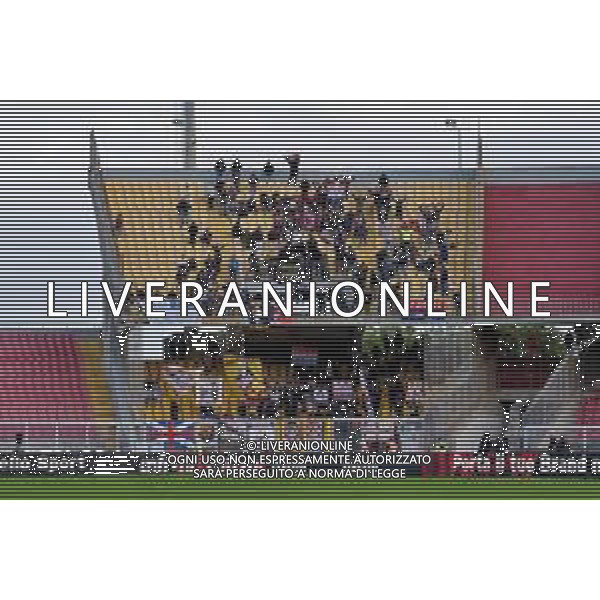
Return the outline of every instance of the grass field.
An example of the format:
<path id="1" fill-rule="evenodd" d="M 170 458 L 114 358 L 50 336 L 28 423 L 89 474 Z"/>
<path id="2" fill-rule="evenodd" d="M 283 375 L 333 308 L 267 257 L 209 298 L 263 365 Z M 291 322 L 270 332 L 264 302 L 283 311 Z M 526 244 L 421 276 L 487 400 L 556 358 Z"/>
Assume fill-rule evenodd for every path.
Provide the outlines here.
<path id="1" fill-rule="evenodd" d="M 600 499 L 600 479 L 551 478 L 522 479 L 510 478 L 471 479 L 463 478 L 411 478 L 403 481 L 327 480 L 195 480 L 190 476 L 173 475 L 161 476 L 124 475 L 120 476 L 70 476 L 48 477 L 16 476 L 0 478 L 0 499 L 476 499 Z"/>

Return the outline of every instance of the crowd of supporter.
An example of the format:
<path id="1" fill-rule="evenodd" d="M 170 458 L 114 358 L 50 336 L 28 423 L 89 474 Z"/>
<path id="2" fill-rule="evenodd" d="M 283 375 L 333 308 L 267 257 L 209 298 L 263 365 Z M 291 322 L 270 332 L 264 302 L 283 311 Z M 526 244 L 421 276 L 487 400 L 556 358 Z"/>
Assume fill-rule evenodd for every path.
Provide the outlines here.
<path id="1" fill-rule="evenodd" d="M 264 419 L 327 418 L 418 417 L 423 392 L 422 379 L 422 339 L 417 336 L 403 336 L 399 330 L 385 336 L 375 328 L 377 335 L 352 358 L 339 356 L 334 360 L 319 355 L 319 348 L 309 342 L 294 343 L 287 363 L 276 356 L 250 359 L 245 354 L 225 355 L 222 348 L 213 340 L 204 340 L 201 352 L 191 351 L 187 334 L 179 334 L 166 341 L 165 352 L 166 361 L 148 369 L 151 378 L 147 382 L 146 412 L 148 417 L 178 420 L 200 418 L 203 414 L 233 417 L 246 417 Z M 224 380 L 229 380 L 229 388 L 225 389 Z"/>
<path id="2" fill-rule="evenodd" d="M 250 369 L 244 369 L 236 379 L 238 390 L 234 398 L 224 396 L 222 382 L 215 378 L 204 378 L 201 390 L 194 388 L 193 382 L 180 373 L 172 373 L 161 381 L 147 381 L 146 386 L 148 398 L 145 404 L 145 418 L 149 421 L 194 422 L 203 433 L 196 432 L 196 443 L 215 441 L 220 433 L 235 432 L 250 439 L 354 440 L 367 449 L 392 451 L 390 444 L 400 445 L 399 419 L 419 418 L 423 391 L 422 382 L 417 379 L 393 376 L 386 380 L 378 379 L 363 380 L 359 377 L 351 377 L 349 372 L 340 374 L 340 378 L 331 377 L 295 379 L 265 383 Z"/>
<path id="3" fill-rule="evenodd" d="M 381 282 L 395 283 L 407 280 L 431 283 L 436 296 L 459 303 L 450 278 L 452 253 L 457 246 L 453 233 L 444 225 L 444 203 L 424 197 L 409 201 L 387 174 L 381 174 L 368 189 L 349 176 L 328 176 L 310 180 L 301 178 L 300 155 L 287 156 L 287 171 L 283 178 L 269 161 L 259 173 L 245 173 L 239 159 L 228 165 L 220 159 L 214 166 L 214 178 L 201 197 L 193 190 L 173 199 L 171 212 L 177 257 L 172 266 L 172 280 L 167 283 L 167 316 L 177 317 L 181 306 L 177 293 L 180 282 L 195 281 L 203 286 L 202 308 L 210 316 L 221 301 L 224 286 L 231 281 L 238 282 L 244 303 L 250 308 L 250 323 L 263 323 L 252 315 L 262 313 L 253 283 L 294 281 L 296 294 L 303 296 L 302 282 L 318 282 L 317 314 L 324 314 L 329 284 L 350 280 L 364 288 L 367 311 Z M 145 420 L 177 422 L 217 419 L 296 423 L 305 435 L 310 435 L 308 423 L 331 422 L 336 437 L 347 438 L 360 424 L 375 417 L 396 419 L 420 417 L 423 392 L 422 373 L 401 367 L 391 359 L 393 352 L 375 348 L 353 364 L 317 369 L 308 356 L 290 367 L 286 377 L 267 377 L 251 365 L 236 375 L 233 395 L 225 390 L 226 370 L 205 368 L 201 375 L 187 376 L 188 367 L 168 370 L 179 361 L 165 361 L 164 369 L 147 377 L 143 412 Z M 127 220 L 118 214 L 114 224 L 117 237 L 127 235 Z M 133 308 L 143 315 L 144 291 L 139 289 L 133 296 Z"/>
<path id="4" fill-rule="evenodd" d="M 145 405 L 148 415 L 152 415 L 153 407 L 160 407 L 160 417 L 171 420 L 182 420 L 200 416 L 205 413 L 232 416 L 267 418 L 300 418 L 304 417 L 327 418 L 374 417 L 384 415 L 386 403 L 389 417 L 419 417 L 419 403 L 422 392 L 422 384 L 417 380 L 407 380 L 396 375 L 386 379 L 377 379 L 371 372 L 367 380 L 362 381 L 358 378 L 329 379 L 281 382 L 253 387 L 254 374 L 249 370 L 240 375 L 238 398 L 226 400 L 220 387 L 216 386 L 214 391 L 210 391 L 199 401 L 191 389 L 176 389 L 170 379 L 161 384 L 157 381 L 146 381 L 146 389 L 149 393 Z M 163 403 L 166 397 L 170 397 L 168 404 Z"/>
<path id="5" fill-rule="evenodd" d="M 215 163 L 213 189 L 206 199 L 209 213 L 219 215 L 221 228 L 226 228 L 231 243 L 223 243 L 223 235 L 216 235 L 213 222 L 205 210 L 194 210 L 195 198 L 189 193 L 175 201 L 172 209 L 189 253 L 173 265 L 173 282 L 197 281 L 207 292 L 202 301 L 204 310 L 209 314 L 216 306 L 216 290 L 226 282 L 299 281 L 318 281 L 353 280 L 366 290 L 367 306 L 379 282 L 401 281 L 409 274 L 431 283 L 436 295 L 460 301 L 451 286 L 449 263 L 456 244 L 451 232 L 440 225 L 445 205 L 422 200 L 417 214 L 405 215 L 405 197 L 395 192 L 388 176 L 383 173 L 371 189 L 354 189 L 351 176 L 326 177 L 318 181 L 300 180 L 300 155 L 286 156 L 288 186 L 267 185 L 275 177 L 274 165 L 268 161 L 259 177 L 255 172 L 243 177 L 243 167 L 238 159 L 228 167 L 222 159 Z M 119 214 L 114 225 L 117 233 L 127 226 Z M 197 246 L 209 251 L 201 261 L 194 257 Z"/>

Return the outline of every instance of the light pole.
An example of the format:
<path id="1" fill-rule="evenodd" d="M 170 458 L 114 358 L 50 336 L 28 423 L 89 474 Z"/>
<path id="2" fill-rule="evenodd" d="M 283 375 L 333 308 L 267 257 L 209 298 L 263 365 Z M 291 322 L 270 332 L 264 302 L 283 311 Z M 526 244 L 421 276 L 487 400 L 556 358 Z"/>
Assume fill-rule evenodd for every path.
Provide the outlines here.
<path id="1" fill-rule="evenodd" d="M 481 119 L 477 118 L 477 168 L 483 168 L 483 140 L 481 132 Z"/>
<path id="2" fill-rule="evenodd" d="M 462 170 L 462 131 L 457 120 L 453 119 L 446 119 L 445 124 L 446 128 L 456 131 L 457 135 L 458 153 L 458 168 Z"/>
<path id="3" fill-rule="evenodd" d="M 462 136 L 463 130 L 459 121 L 455 119 L 445 119 L 445 128 L 456 131 L 457 135 L 458 155 L 458 168 L 462 170 Z M 477 167 L 482 168 L 483 166 L 483 139 L 481 133 L 481 118 L 476 118 L 477 136 Z"/>
<path id="4" fill-rule="evenodd" d="M 185 101 L 183 104 L 182 118 L 178 118 L 174 119 L 173 124 L 182 127 L 183 131 L 183 160 L 184 168 L 193 169 L 196 164 L 196 139 L 195 126 L 194 105 L 194 101 Z"/>

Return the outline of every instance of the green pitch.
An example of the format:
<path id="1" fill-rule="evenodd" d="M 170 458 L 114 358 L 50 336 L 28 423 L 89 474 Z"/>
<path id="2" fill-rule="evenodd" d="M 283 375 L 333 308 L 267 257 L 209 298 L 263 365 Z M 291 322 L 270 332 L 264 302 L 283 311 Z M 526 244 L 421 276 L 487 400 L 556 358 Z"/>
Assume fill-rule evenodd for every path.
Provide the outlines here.
<path id="1" fill-rule="evenodd" d="M 237 480 L 195 480 L 189 476 L 174 475 L 164 476 L 146 476 L 125 475 L 115 476 L 5 477 L 0 479 L 0 499 L 516 499 L 600 499 L 600 480 L 592 479 L 550 478 L 522 479 L 509 478 L 478 479 L 454 478 L 421 478 L 415 477 L 402 481 L 384 481 L 312 480 L 308 481 L 278 480 L 243 481 Z"/>

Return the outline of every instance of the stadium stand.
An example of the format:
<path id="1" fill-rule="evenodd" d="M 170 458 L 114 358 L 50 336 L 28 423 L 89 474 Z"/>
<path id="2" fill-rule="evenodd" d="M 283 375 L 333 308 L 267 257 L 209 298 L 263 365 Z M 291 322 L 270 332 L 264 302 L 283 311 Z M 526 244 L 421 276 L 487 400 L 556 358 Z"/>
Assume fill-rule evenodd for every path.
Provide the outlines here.
<path id="1" fill-rule="evenodd" d="M 14 329 L 0 331 L 0 445 L 4 450 L 25 449 L 37 449 L 93 448 L 98 444 L 100 449 L 111 443 L 111 430 L 105 423 L 112 420 L 109 393 L 102 363 L 101 345 L 98 336 L 71 331 Z"/>
<path id="2" fill-rule="evenodd" d="M 108 279 L 133 281 L 138 296 L 118 325 L 120 331 L 150 326 L 142 314 L 142 284 L 147 281 L 165 281 L 173 316 L 178 312 L 178 285 L 182 280 L 200 282 L 205 289 L 220 290 L 231 280 L 249 287 L 261 281 L 317 281 L 325 285 L 353 279 L 367 292 L 368 326 L 378 326 L 375 303 L 368 304 L 372 292 L 381 281 L 411 283 L 414 313 L 419 314 L 427 282 L 433 283 L 438 308 L 455 317 L 460 302 L 459 281 L 479 291 L 484 275 L 503 283 L 508 269 L 532 259 L 546 279 L 552 279 L 552 255 L 540 261 L 527 239 L 529 187 L 517 179 L 532 173 L 487 173 L 483 170 L 359 173 L 353 177 L 301 172 L 288 156 L 289 177 L 266 168 L 257 174 L 245 172 L 240 164 L 216 163 L 214 171 L 97 171 L 91 187 L 106 225 L 103 240 Z M 284 362 L 223 344 L 215 353 L 195 350 L 189 328 L 210 326 L 214 300 L 209 293 L 203 300 L 208 317 L 183 325 L 171 316 L 173 332 L 156 334 L 164 356 L 149 359 L 143 343 L 124 357 L 132 376 L 127 396 L 136 417 L 143 423 L 198 421 L 207 416 L 235 423 L 277 421 L 268 436 L 350 436 L 353 430 L 352 420 L 372 419 L 371 428 L 382 427 L 383 437 L 370 440 L 376 447 L 382 440 L 404 448 L 406 439 L 419 440 L 421 451 L 439 443 L 448 448 L 448 438 L 461 441 L 454 449 L 477 449 L 482 422 L 494 423 L 490 430 L 498 438 L 503 437 L 503 403 L 540 401 L 556 380 L 562 357 L 547 356 L 534 359 L 485 353 L 480 346 L 474 328 L 447 324 L 435 331 L 422 327 L 419 370 L 393 361 L 389 346 L 376 353 L 360 332 L 359 356 L 322 363 L 325 353 L 311 336 L 296 340 L 299 348 L 273 351 L 287 357 Z M 536 191 L 538 229 L 544 225 L 544 193 L 563 200 L 572 190 L 558 187 L 553 173 L 540 173 L 534 177 L 548 180 L 551 191 Z M 396 433 L 402 420 L 427 420 L 430 437 L 408 431 L 401 444 Z M 276 314 L 266 321 L 274 332 L 292 324 L 308 328 L 316 323 L 298 315 L 290 324 Z M 233 315 L 227 319 L 227 329 L 255 328 L 266 323 Z M 522 255 L 515 258 L 509 234 L 515 222 L 519 225 Z M 586 211 L 595 188 L 577 192 Z M 589 236 L 580 256 L 596 255 L 595 243 Z M 578 212 L 573 221 L 582 232 L 591 230 Z M 479 292 L 468 297 L 467 312 L 474 314 Z M 394 420 L 395 433 L 385 433 L 385 420 Z M 572 270 L 560 280 L 573 284 Z M 437 430 L 430 424 L 435 421 L 446 424 Z M 523 267 L 518 276 L 527 279 L 527 268 Z M 348 339 L 336 347 L 353 347 Z M 552 222 L 558 219 L 555 201 Z M 486 194 L 493 198 L 488 208 Z"/>
<path id="3" fill-rule="evenodd" d="M 231 280 L 248 283 L 266 280 L 327 280 L 337 282 L 350 279 L 373 287 L 380 281 L 409 281 L 415 298 L 424 298 L 427 281 L 432 282 L 443 306 L 452 312 L 459 281 L 473 282 L 476 275 L 478 245 L 475 241 L 481 224 L 477 219 L 476 187 L 472 182 L 434 181 L 418 182 L 404 181 L 381 175 L 374 185 L 351 183 L 342 178 L 303 182 L 295 187 L 283 182 L 246 180 L 186 181 L 106 181 L 104 187 L 108 212 L 122 279 L 133 282 L 138 294 L 144 281 L 166 281 L 167 293 L 176 294 L 181 280 L 197 281 L 216 290 Z"/>

